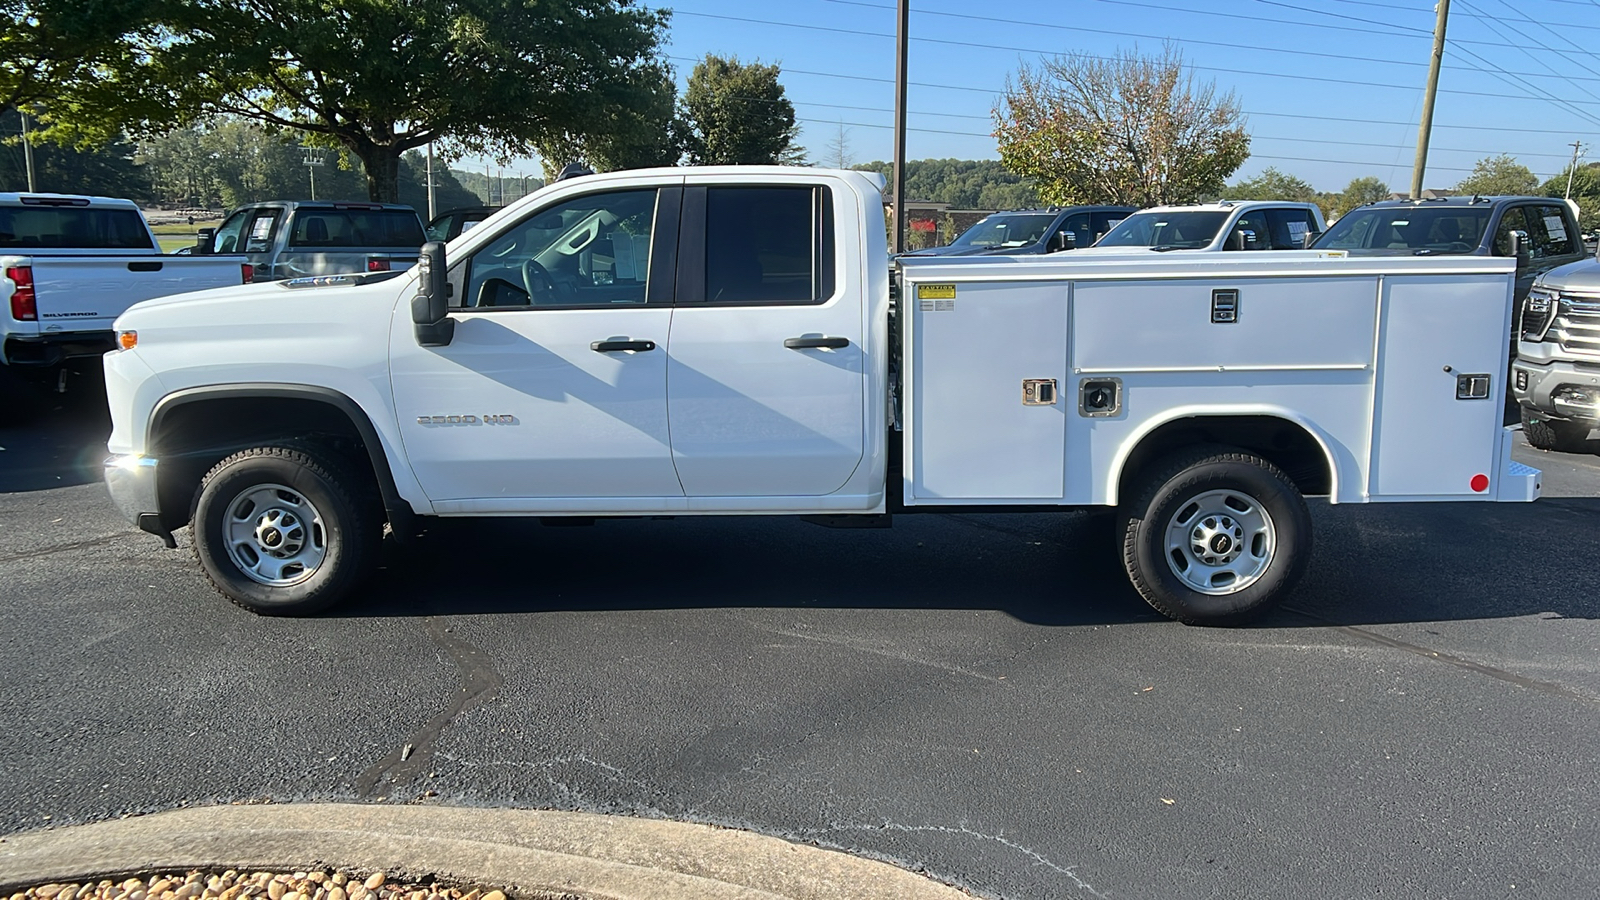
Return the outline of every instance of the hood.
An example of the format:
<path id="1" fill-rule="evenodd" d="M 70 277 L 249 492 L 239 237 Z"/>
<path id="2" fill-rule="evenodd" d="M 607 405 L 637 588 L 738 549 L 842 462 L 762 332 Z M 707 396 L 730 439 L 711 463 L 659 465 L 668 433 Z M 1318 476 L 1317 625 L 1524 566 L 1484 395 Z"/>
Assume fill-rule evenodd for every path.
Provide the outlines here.
<path id="1" fill-rule="evenodd" d="M 1165 251 L 1158 254 L 1149 247 L 1141 246 L 1092 246 L 1069 251 L 1062 251 L 1075 256 L 1140 256 L 1152 254 L 1163 255 L 1174 252 L 1181 253 L 1189 253 L 1206 250 L 1208 248 L 1195 248 L 1183 250 Z"/>
<path id="2" fill-rule="evenodd" d="M 1600 262 L 1595 259 L 1588 259 L 1557 267 L 1544 274 L 1537 283 L 1556 290 L 1566 290 L 1580 292 L 1587 294 L 1600 294 Z"/>
<path id="3" fill-rule="evenodd" d="M 143 301 L 132 306 L 117 319 L 113 327 L 119 330 L 153 324 L 178 324 L 186 320 L 205 321 L 216 325 L 301 324 L 324 318 L 314 312 L 318 307 L 344 305 L 377 293 L 392 296 L 407 279 L 404 271 L 377 275 L 332 276 L 264 282 L 184 293 Z"/>
<path id="4" fill-rule="evenodd" d="M 926 257 L 983 255 L 994 253 L 992 249 L 979 246 L 965 246 L 948 245 L 939 247 L 907 252 L 901 255 L 907 256 Z"/>

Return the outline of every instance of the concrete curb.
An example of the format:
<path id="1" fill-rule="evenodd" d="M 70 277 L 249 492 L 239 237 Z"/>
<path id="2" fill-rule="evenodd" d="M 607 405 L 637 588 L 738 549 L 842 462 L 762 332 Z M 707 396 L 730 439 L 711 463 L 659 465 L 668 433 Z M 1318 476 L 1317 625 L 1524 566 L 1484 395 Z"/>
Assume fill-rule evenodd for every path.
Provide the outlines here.
<path id="1" fill-rule="evenodd" d="M 292 871 L 319 865 L 360 872 L 383 871 L 397 877 L 435 876 L 442 880 L 499 887 L 530 897 L 576 897 L 592 900 L 971 900 L 968 894 L 890 865 L 746 832 L 682 823 L 564 812 L 412 806 L 398 807 L 345 804 L 291 804 L 200 808 L 0 838 L 0 891 L 8 892 L 43 883 L 81 882 L 106 876 L 193 868 Z"/>

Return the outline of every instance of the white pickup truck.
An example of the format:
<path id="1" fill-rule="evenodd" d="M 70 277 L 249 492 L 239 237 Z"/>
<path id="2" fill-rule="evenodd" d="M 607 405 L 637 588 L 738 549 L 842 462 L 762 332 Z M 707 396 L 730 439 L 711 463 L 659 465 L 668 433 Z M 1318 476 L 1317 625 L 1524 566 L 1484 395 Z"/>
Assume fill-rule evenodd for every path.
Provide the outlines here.
<path id="1" fill-rule="evenodd" d="M 398 541 L 416 535 L 420 517 L 794 515 L 829 524 L 887 524 L 890 514 L 1115 507 L 1127 573 L 1153 607 L 1185 623 L 1240 623 L 1269 610 L 1302 576 L 1311 552 L 1307 494 L 1333 502 L 1534 500 L 1540 473 L 1510 460 L 1512 436 L 1499 426 L 1514 260 L 1477 257 L 1352 258 L 1312 251 L 1084 258 L 905 259 L 889 268 L 880 186 L 861 173 L 779 167 L 631 170 L 561 181 L 503 210 L 448 245 L 426 244 L 414 271 L 296 280 L 147 301 L 117 320 L 121 347 L 104 365 L 114 424 L 105 474 L 113 498 L 130 520 L 174 546 L 172 530 L 191 524 L 198 562 L 221 593 L 257 613 L 306 613 L 349 595 L 373 562 L 387 522 Z"/>
<path id="2" fill-rule="evenodd" d="M 250 270 L 243 257 L 201 258 L 164 254 L 138 207 L 130 200 L 70 195 L 0 193 L 0 297 L 5 304 L 0 316 L 0 364 L 48 372 L 70 358 L 97 356 L 113 348 L 112 322 L 139 300 L 250 281 Z"/>

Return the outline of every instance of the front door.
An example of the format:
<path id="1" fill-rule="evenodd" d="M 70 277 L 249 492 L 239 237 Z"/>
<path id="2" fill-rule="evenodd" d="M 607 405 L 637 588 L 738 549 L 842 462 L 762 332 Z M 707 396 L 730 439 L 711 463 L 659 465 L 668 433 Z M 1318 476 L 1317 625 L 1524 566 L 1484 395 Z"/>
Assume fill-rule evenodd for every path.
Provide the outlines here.
<path id="1" fill-rule="evenodd" d="M 405 316 L 397 316 L 391 343 L 393 389 L 407 455 L 426 494 L 440 512 L 510 512 L 584 508 L 575 498 L 607 498 L 605 509 L 665 509 L 684 496 L 672 463 L 667 416 L 667 342 L 671 318 L 672 264 L 681 189 L 649 187 L 570 195 L 527 215 L 450 267 L 455 335 L 447 347 L 418 347 Z"/>
<path id="2" fill-rule="evenodd" d="M 843 272 L 835 244 L 834 198 L 830 188 L 796 179 L 792 185 L 747 186 L 710 179 L 685 188 L 677 297 L 668 358 L 668 391 L 673 458 L 687 497 L 820 497 L 841 490 L 861 461 L 865 445 L 866 375 L 863 279 Z M 840 221 L 856 221 L 851 207 Z"/>

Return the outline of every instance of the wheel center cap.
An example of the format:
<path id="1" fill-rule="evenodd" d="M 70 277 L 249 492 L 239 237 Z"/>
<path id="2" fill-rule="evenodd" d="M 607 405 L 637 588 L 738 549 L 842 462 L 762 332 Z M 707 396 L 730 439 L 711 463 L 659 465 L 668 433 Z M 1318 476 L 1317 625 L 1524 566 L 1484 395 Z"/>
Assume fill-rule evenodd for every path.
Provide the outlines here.
<path id="1" fill-rule="evenodd" d="M 268 528 L 262 533 L 262 541 L 266 546 L 271 547 L 278 545 L 281 540 L 281 535 L 276 529 Z"/>
<path id="2" fill-rule="evenodd" d="M 1226 554 L 1231 548 L 1232 542 L 1227 535 L 1219 534 L 1214 536 L 1211 542 L 1211 547 L 1214 553 L 1219 554 Z"/>

